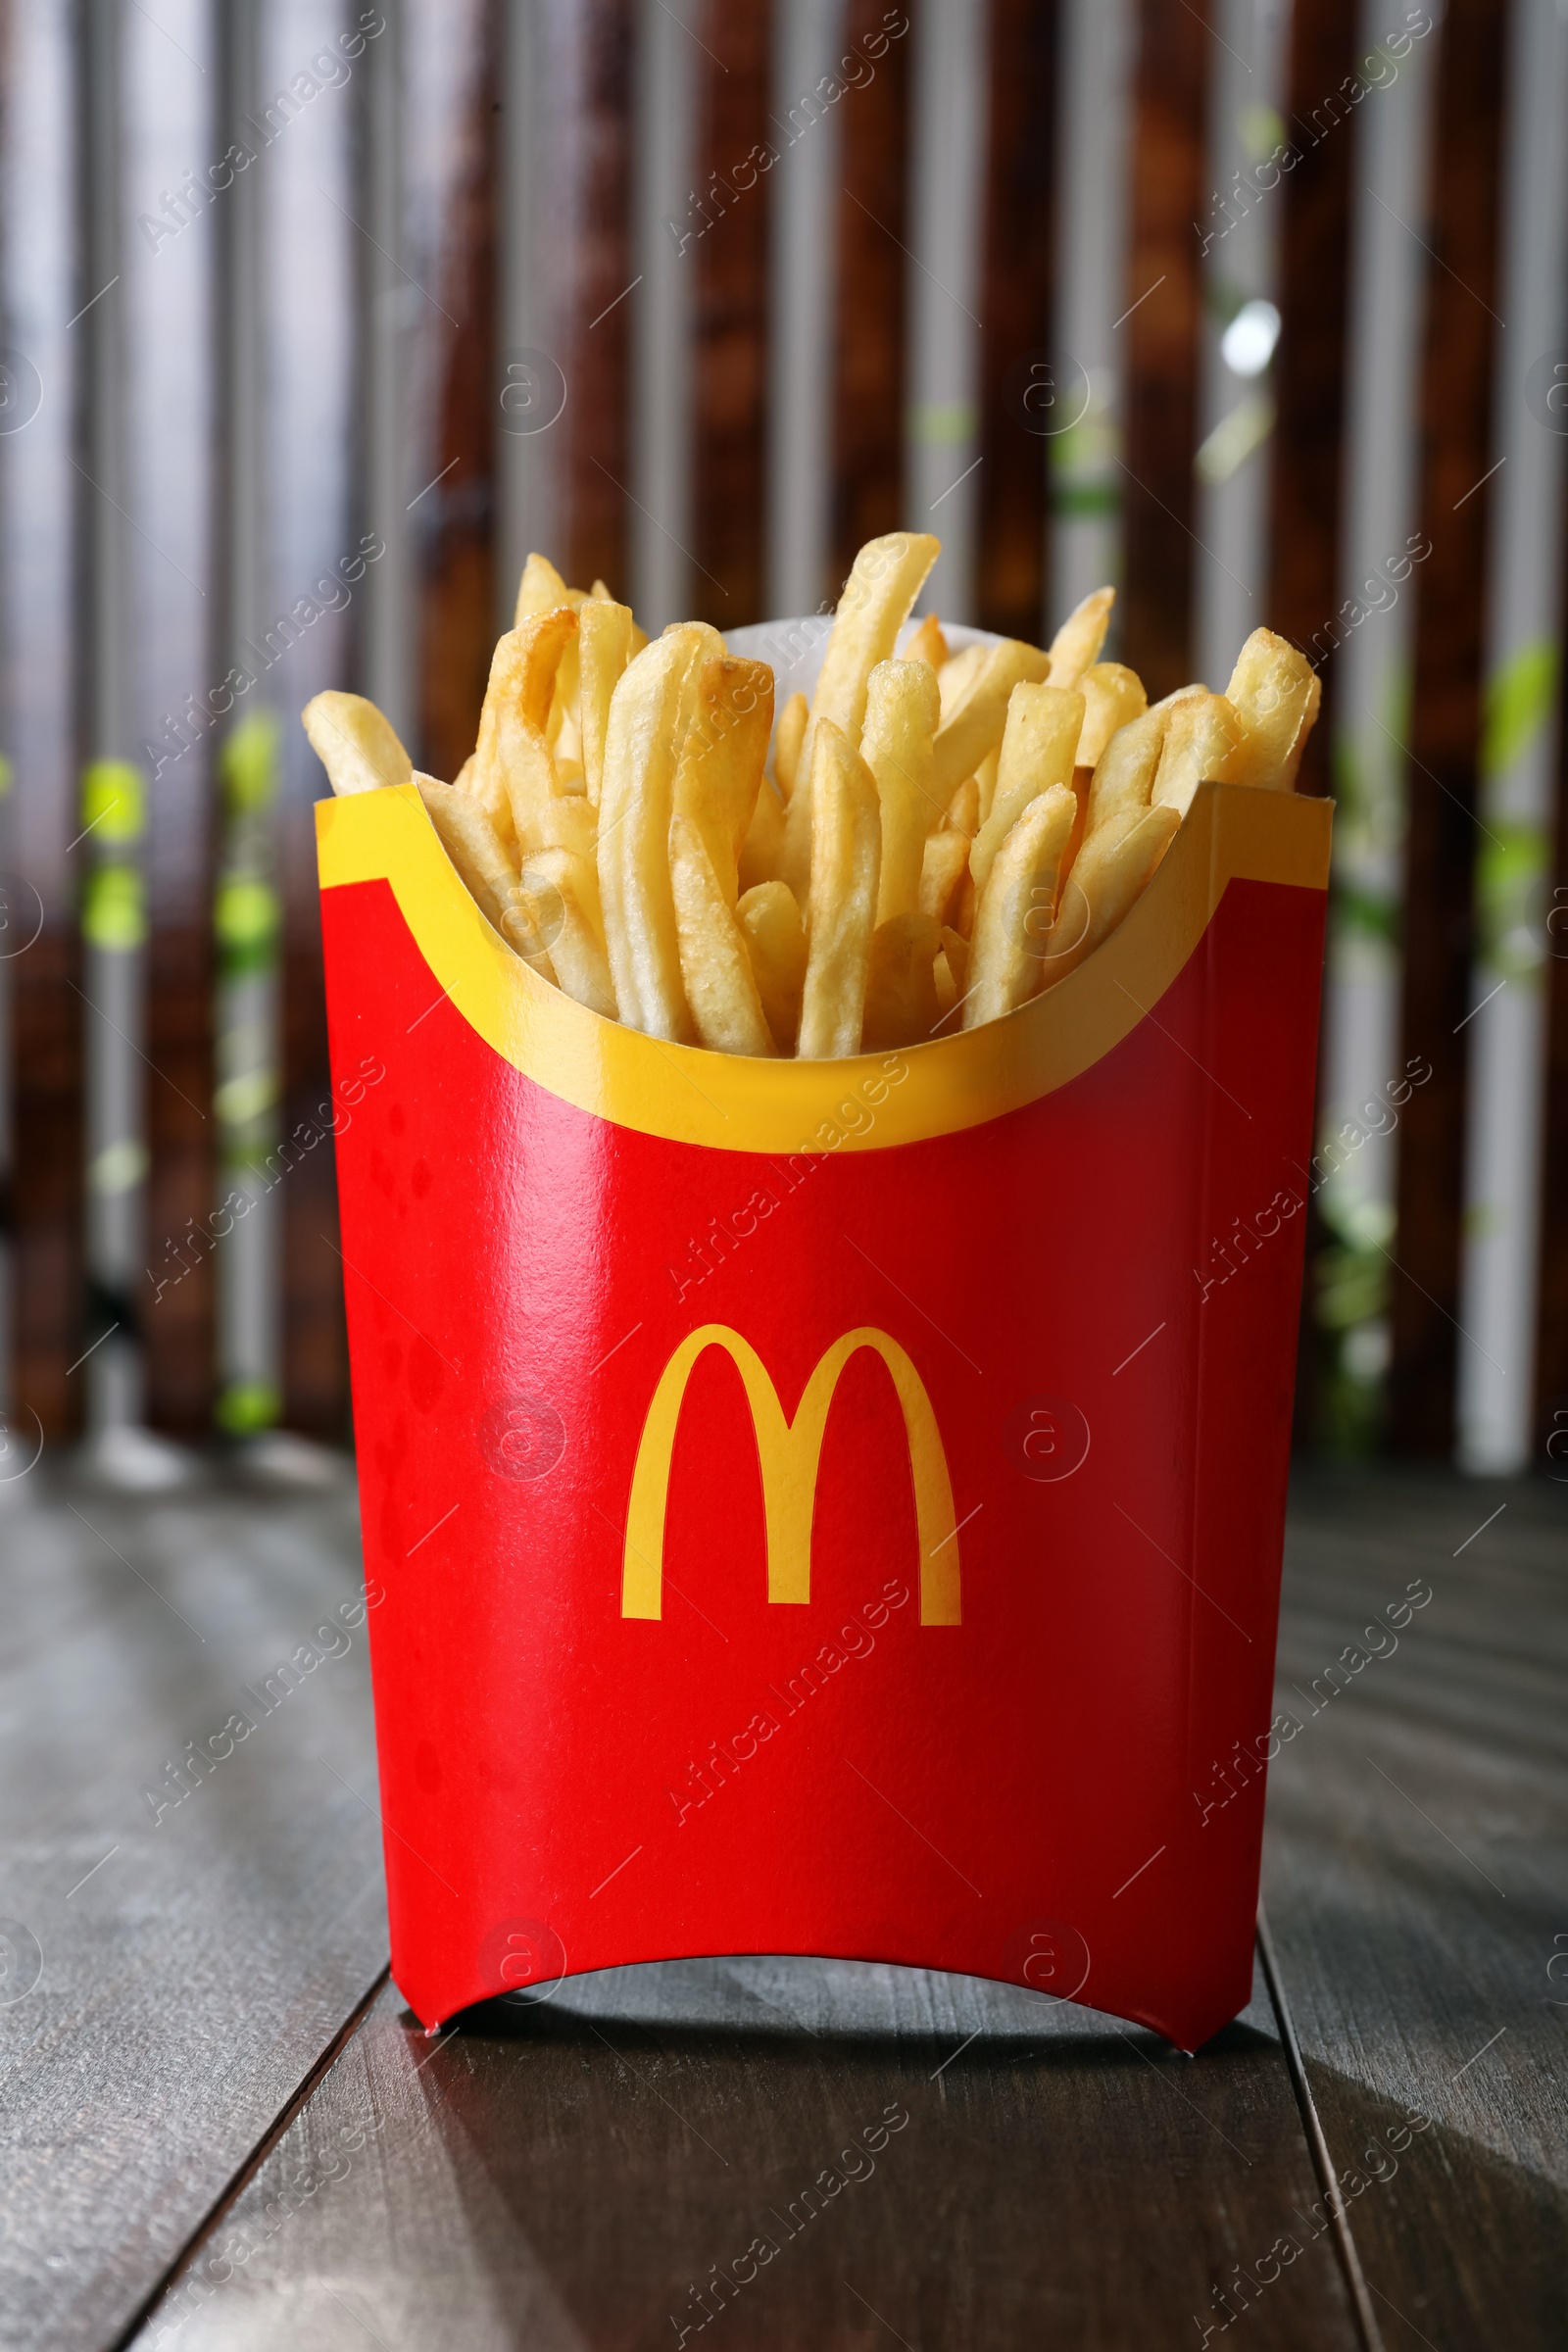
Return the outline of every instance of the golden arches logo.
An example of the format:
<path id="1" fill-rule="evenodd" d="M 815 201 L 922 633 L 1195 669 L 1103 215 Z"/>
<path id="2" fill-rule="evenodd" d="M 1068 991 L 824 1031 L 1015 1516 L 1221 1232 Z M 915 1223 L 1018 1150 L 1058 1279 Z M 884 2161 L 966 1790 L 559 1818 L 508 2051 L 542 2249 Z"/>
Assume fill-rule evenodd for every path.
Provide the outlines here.
<path id="1" fill-rule="evenodd" d="M 724 1348 L 740 1373 L 751 1409 L 760 1468 L 765 1517 L 768 1601 L 805 1604 L 809 1598 L 811 1525 L 819 1457 L 829 1408 L 844 1365 L 861 1348 L 874 1349 L 889 1369 L 902 1408 L 913 1482 L 919 1556 L 920 1620 L 925 1625 L 960 1623 L 959 1558 L 952 1488 L 938 1424 L 923 1383 L 906 1349 L 880 1330 L 865 1326 L 847 1333 L 822 1355 L 808 1381 L 793 1421 L 786 1419 L 773 1382 L 757 1351 L 731 1328 L 711 1323 L 690 1334 L 673 1352 L 657 1386 L 638 1447 L 628 1511 L 622 1585 L 622 1616 L 657 1619 L 662 1616 L 663 1536 L 673 1443 L 689 1377 L 698 1358 L 710 1345 Z"/>

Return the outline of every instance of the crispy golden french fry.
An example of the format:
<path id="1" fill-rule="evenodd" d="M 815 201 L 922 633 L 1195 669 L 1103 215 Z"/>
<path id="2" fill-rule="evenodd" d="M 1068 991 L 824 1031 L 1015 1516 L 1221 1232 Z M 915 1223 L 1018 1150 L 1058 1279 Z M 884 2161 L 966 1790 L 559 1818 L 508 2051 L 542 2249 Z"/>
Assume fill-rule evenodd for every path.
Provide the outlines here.
<path id="1" fill-rule="evenodd" d="M 773 673 L 766 663 L 721 655 L 698 666 L 696 708 L 685 737 L 674 785 L 674 811 L 697 825 L 727 905 L 733 907 L 738 892 L 738 863 L 757 807 L 773 716 Z"/>
<path id="2" fill-rule="evenodd" d="M 453 789 L 464 791 L 472 789 L 477 770 L 477 761 L 476 755 L 470 753 L 460 768 L 453 782 Z"/>
<path id="3" fill-rule="evenodd" d="M 1048 789 L 1071 783 L 1075 751 L 1083 728 L 1084 697 L 1080 694 L 1027 681 L 1013 687 L 1007 707 L 991 809 L 974 840 L 969 862 L 977 893 L 984 893 L 992 862 L 1026 808 Z"/>
<path id="4" fill-rule="evenodd" d="M 939 666 L 940 720 L 945 722 L 967 692 L 974 677 L 984 662 L 989 649 L 983 644 L 974 644 L 959 649 Z"/>
<path id="5" fill-rule="evenodd" d="M 604 760 L 597 855 L 606 942 L 619 1018 L 627 1025 L 672 1042 L 691 1042 L 695 1032 L 682 986 L 668 850 L 674 780 L 682 733 L 679 723 L 689 671 L 707 650 L 701 630 L 693 629 L 656 639 L 631 661 L 612 693 Z"/>
<path id="6" fill-rule="evenodd" d="M 998 849 L 977 903 L 963 1017 L 965 1030 L 1009 1012 L 1040 990 L 1054 916 L 1059 880 L 1076 814 L 1077 801 L 1069 785 L 1054 783 L 1025 808 Z"/>
<path id="7" fill-rule="evenodd" d="M 977 776 L 971 775 L 958 784 L 952 793 L 941 817 L 940 828 L 962 832 L 973 840 L 979 829 L 980 787 Z"/>
<path id="8" fill-rule="evenodd" d="M 858 750 L 871 670 L 893 656 L 897 637 L 939 552 L 940 542 L 929 534 L 899 532 L 868 541 L 859 551 L 842 594 L 819 671 L 787 819 L 785 874 L 800 901 L 808 895 L 813 830 L 810 804 L 815 767 L 810 739 L 817 724 L 824 720 L 840 728 L 851 748 Z"/>
<path id="9" fill-rule="evenodd" d="M 598 888 L 591 861 L 565 848 L 546 848 L 526 855 L 515 887 L 516 898 L 525 906 L 550 956 L 557 981 L 563 991 L 605 1018 L 615 1019 L 616 1004 L 606 953 L 598 926 Z"/>
<path id="10" fill-rule="evenodd" d="M 605 746 L 612 695 L 630 656 L 632 617 L 629 608 L 594 594 L 578 611 L 579 727 L 584 777 L 588 800 L 597 808 L 601 794 Z"/>
<path id="11" fill-rule="evenodd" d="M 785 809 L 776 785 L 764 775 L 749 829 L 741 853 L 738 869 L 738 885 L 743 894 L 777 878 L 785 851 Z"/>
<path id="12" fill-rule="evenodd" d="M 963 778 L 973 774 L 983 759 L 1002 742 L 1010 695 L 1019 682 L 1045 682 L 1050 662 L 1045 651 L 1021 641 L 1005 640 L 983 650 L 982 658 L 961 694 L 943 717 L 936 739 L 933 763 L 933 789 L 944 802 Z"/>
<path id="13" fill-rule="evenodd" d="M 596 577 L 589 592 L 590 599 L 609 603 L 614 601 L 607 584 L 602 578 Z"/>
<path id="14" fill-rule="evenodd" d="M 875 782 L 857 749 L 833 719 L 814 720 L 810 731 L 812 766 L 808 780 L 812 812 L 809 901 L 807 919 L 808 955 L 798 1050 L 802 1058 L 834 1057 L 859 1051 L 871 937 L 874 928 L 880 862 L 880 820 Z"/>
<path id="15" fill-rule="evenodd" d="M 314 696 L 301 714 L 309 740 L 325 766 L 335 796 L 409 783 L 415 775 L 409 755 L 379 708 L 365 698 L 345 692 L 326 691 Z"/>
<path id="16" fill-rule="evenodd" d="M 910 637 L 900 658 L 909 662 L 922 662 L 938 671 L 949 657 L 949 650 L 938 616 L 930 612 L 921 621 Z"/>
<path id="17" fill-rule="evenodd" d="M 538 820 L 556 786 L 545 731 L 563 652 L 577 632 L 576 614 L 569 608 L 559 607 L 531 617 L 498 640 L 492 659 L 469 789 L 479 799 L 505 840 L 507 810 L 520 851 L 544 845 Z"/>
<path id="18" fill-rule="evenodd" d="M 774 754 L 774 775 L 783 805 L 787 803 L 793 792 L 808 717 L 808 708 L 805 694 L 797 690 L 788 699 L 778 716 Z"/>
<path id="19" fill-rule="evenodd" d="M 1127 810 L 1148 808 L 1170 715 L 1168 704 L 1152 708 L 1119 729 L 1111 738 L 1094 771 L 1085 819 L 1085 847 L 1100 828 Z"/>
<path id="20" fill-rule="evenodd" d="M 1319 716 L 1322 695 L 1321 676 L 1314 670 L 1295 741 L 1280 773 L 1278 789 L 1294 792 L 1307 738 Z"/>
<path id="21" fill-rule="evenodd" d="M 1304 655 L 1287 641 L 1264 629 L 1254 630 L 1242 649 L 1227 689 L 1227 698 L 1240 715 L 1244 732 L 1234 760 L 1231 781 L 1271 789 L 1293 789 L 1298 739 L 1304 745 L 1303 720 L 1309 728 L 1308 704 L 1315 718 L 1314 673 Z"/>
<path id="22" fill-rule="evenodd" d="M 1072 970 L 1119 924 L 1151 879 L 1182 823 L 1178 812 L 1168 806 L 1157 808 L 1127 808 L 1087 838 L 1061 893 L 1056 921 L 1047 948 L 1045 984 L 1050 986 Z"/>
<path id="23" fill-rule="evenodd" d="M 1000 769 L 1000 743 L 978 765 L 975 772 L 976 781 L 979 788 L 979 812 L 982 825 L 989 816 L 994 803 Z"/>
<path id="24" fill-rule="evenodd" d="M 1243 729 L 1240 715 L 1226 698 L 1201 690 L 1171 702 L 1164 740 L 1150 805 L 1170 806 L 1184 817 L 1200 780 L 1229 781 Z"/>
<path id="25" fill-rule="evenodd" d="M 520 577 L 514 617 L 514 629 L 520 629 L 526 620 L 560 607 L 577 608 L 586 600 L 583 592 L 569 587 L 549 560 L 534 551 L 528 555 Z"/>
<path id="26" fill-rule="evenodd" d="M 780 1054 L 792 1053 L 799 1028 L 808 954 L 805 929 L 796 901 L 784 882 L 771 878 L 745 892 L 735 911 L 746 940 L 760 999 L 773 1039 Z"/>
<path id="27" fill-rule="evenodd" d="M 959 994 L 946 948 L 938 954 L 933 966 L 933 978 L 939 1011 L 937 1030 L 939 1034 L 956 1009 Z M 945 931 L 942 935 L 945 940 L 948 935 Z"/>
<path id="28" fill-rule="evenodd" d="M 755 978 L 747 941 L 710 860 L 703 833 L 695 820 L 676 812 L 669 828 L 670 877 L 683 985 L 700 1044 L 714 1051 L 770 1057 L 775 1050 Z"/>
<path id="29" fill-rule="evenodd" d="M 919 892 L 919 909 L 943 924 L 952 924 L 954 909 L 967 876 L 971 844 L 967 835 L 949 829 L 941 829 L 927 837 L 924 845 Z"/>
<path id="30" fill-rule="evenodd" d="M 898 532 L 869 541 L 860 549 L 840 599 L 811 704 L 811 720 L 828 719 L 842 731 L 851 748 L 858 748 L 870 674 L 876 664 L 893 657 L 897 636 L 938 554 L 941 543 L 929 534 Z"/>
<path id="31" fill-rule="evenodd" d="M 1085 715 L 1074 764 L 1094 769 L 1113 733 L 1143 712 L 1148 706 L 1147 693 L 1139 674 L 1122 663 L 1092 663 L 1078 681 L 1078 691 L 1084 696 Z"/>
<path id="32" fill-rule="evenodd" d="M 481 806 L 471 797 L 420 774 L 414 777 L 435 830 L 456 870 L 486 918 L 508 944 L 545 979 L 554 982 L 556 973 L 531 909 L 518 898 L 516 874 Z"/>
<path id="33" fill-rule="evenodd" d="M 1077 688 L 1087 668 L 1096 663 L 1104 641 L 1115 597 L 1115 589 L 1107 586 L 1091 593 L 1077 606 L 1057 631 L 1052 643 L 1049 682 L 1059 688 Z"/>
<path id="34" fill-rule="evenodd" d="M 861 1045 L 863 1051 L 885 1051 L 928 1042 L 937 1029 L 942 1013 L 934 968 L 942 944 L 942 930 L 931 917 L 908 910 L 877 925 L 870 946 Z"/>
<path id="35" fill-rule="evenodd" d="M 881 858 L 876 917 L 879 928 L 898 915 L 917 910 L 922 858 L 926 836 L 941 819 L 941 804 L 931 792 L 930 777 L 940 698 L 934 669 L 924 662 L 905 659 L 878 663 L 869 680 L 860 750 L 876 783 L 881 822 Z"/>
<path id="36" fill-rule="evenodd" d="M 971 956 L 971 945 L 968 939 L 950 927 L 944 927 L 942 933 L 943 953 L 956 988 L 957 999 L 961 1000 L 967 990 Z"/>

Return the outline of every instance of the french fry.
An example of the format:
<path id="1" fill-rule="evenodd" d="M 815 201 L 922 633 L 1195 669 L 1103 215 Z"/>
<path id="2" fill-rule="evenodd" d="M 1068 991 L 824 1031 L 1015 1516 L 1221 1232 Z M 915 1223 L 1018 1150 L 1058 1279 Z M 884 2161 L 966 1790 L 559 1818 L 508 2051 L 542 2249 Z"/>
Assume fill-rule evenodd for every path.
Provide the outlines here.
<path id="1" fill-rule="evenodd" d="M 1322 694 L 1321 675 L 1314 670 L 1295 741 L 1281 770 L 1278 789 L 1295 791 L 1306 741 L 1319 715 Z"/>
<path id="2" fill-rule="evenodd" d="M 811 724 L 811 773 L 802 781 L 809 792 L 812 816 L 809 898 L 807 920 L 808 954 L 798 1050 L 802 1057 L 836 1057 L 859 1051 L 879 874 L 880 825 L 875 782 L 858 752 L 832 718 L 822 718 Z"/>
<path id="3" fill-rule="evenodd" d="M 765 663 L 720 655 L 698 667 L 696 709 L 684 742 L 673 790 L 674 812 L 696 824 L 727 905 L 733 908 L 738 893 L 738 862 L 757 806 L 773 715 L 773 673 Z"/>
<path id="4" fill-rule="evenodd" d="M 1247 638 L 1227 688 L 1227 698 L 1240 716 L 1244 733 L 1234 760 L 1231 781 L 1267 789 L 1292 789 L 1299 757 L 1298 746 L 1315 715 L 1320 694 L 1311 665 L 1294 645 L 1263 628 Z"/>
<path id="5" fill-rule="evenodd" d="M 499 639 L 491 662 L 469 787 L 504 836 L 499 805 L 506 804 L 520 851 L 544 845 L 538 826 L 556 784 L 545 733 L 557 675 L 565 645 L 576 636 L 577 619 L 571 608 L 558 607 L 528 618 Z"/>
<path id="6" fill-rule="evenodd" d="M 1148 706 L 1147 694 L 1139 674 L 1122 663 L 1094 663 L 1084 671 L 1077 685 L 1085 704 L 1084 721 L 1074 764 L 1094 769 L 1113 733 L 1141 714 Z"/>
<path id="7" fill-rule="evenodd" d="M 1106 634 L 1116 590 L 1107 586 L 1095 591 L 1081 601 L 1057 631 L 1052 643 L 1049 683 L 1063 689 L 1077 688 L 1086 670 L 1097 662 Z"/>
<path id="8" fill-rule="evenodd" d="M 1014 686 L 1008 703 L 991 809 L 973 842 L 969 862 L 977 893 L 983 895 L 992 862 L 1026 808 L 1049 788 L 1069 785 L 1084 719 L 1084 697 L 1079 693 L 1027 682 Z"/>
<path id="9" fill-rule="evenodd" d="M 934 968 L 942 947 L 942 930 L 933 919 L 916 911 L 906 911 L 879 924 L 871 939 L 860 1048 L 866 1052 L 886 1051 L 926 1042 L 933 1036 L 942 1015 Z"/>
<path id="10" fill-rule="evenodd" d="M 805 694 L 797 690 L 788 699 L 778 716 L 774 756 L 774 774 L 782 803 L 786 805 L 794 789 L 808 714 L 808 708 Z"/>
<path id="11" fill-rule="evenodd" d="M 700 630 L 664 634 L 632 659 L 612 694 L 604 761 L 597 855 L 608 956 L 620 1021 L 670 1042 L 692 1042 L 695 1032 L 682 983 L 668 852 L 674 779 L 681 738 L 678 723 L 689 671 L 707 649 Z"/>
<path id="12" fill-rule="evenodd" d="M 977 776 L 971 775 L 958 784 L 950 797 L 941 818 L 941 827 L 964 833 L 972 841 L 979 829 L 980 789 Z"/>
<path id="13" fill-rule="evenodd" d="M 1148 808 L 1170 714 L 1168 704 L 1151 709 L 1115 731 L 1095 769 L 1086 811 L 1085 848 L 1102 827 L 1128 810 Z"/>
<path id="14" fill-rule="evenodd" d="M 531 853 L 524 859 L 515 889 L 550 956 L 556 981 L 566 994 L 607 1019 L 616 1018 L 616 1002 L 598 920 L 598 887 L 591 861 L 565 848 L 548 848 Z"/>
<path id="15" fill-rule="evenodd" d="M 979 791 L 979 812 L 982 825 L 989 816 L 994 803 L 1000 767 L 1000 744 L 977 766 L 975 776 Z"/>
<path id="16" fill-rule="evenodd" d="M 764 775 L 739 860 L 738 884 L 742 894 L 778 877 L 785 850 L 785 808 L 776 785 Z"/>
<path id="17" fill-rule="evenodd" d="M 1201 780 L 1229 781 L 1243 730 L 1240 714 L 1226 698 L 1200 690 L 1171 702 L 1156 776 L 1151 795 L 1151 806 L 1170 806 L 1184 817 Z"/>
<path id="18" fill-rule="evenodd" d="M 1045 985 L 1053 985 L 1077 966 L 1119 924 L 1152 876 L 1182 822 L 1173 807 L 1125 808 L 1087 838 L 1064 887 L 1052 939 L 1048 941 Z"/>
<path id="19" fill-rule="evenodd" d="M 893 657 L 897 637 L 939 552 L 940 542 L 929 534 L 897 532 L 868 542 L 860 549 L 841 596 L 819 672 L 787 820 L 784 875 L 800 900 L 808 894 L 813 830 L 810 803 L 816 769 L 810 740 L 819 722 L 838 726 L 852 750 L 859 747 L 870 674 L 878 663 Z"/>
<path id="20" fill-rule="evenodd" d="M 923 618 L 913 632 L 900 659 L 908 662 L 922 662 L 938 671 L 949 657 L 949 649 L 937 614 L 930 613 Z"/>
<path id="21" fill-rule="evenodd" d="M 579 729 L 587 799 L 596 809 L 601 796 L 605 746 L 612 696 L 630 656 L 632 614 L 627 607 L 598 596 L 597 592 L 578 610 Z"/>
<path id="22" fill-rule="evenodd" d="M 942 932 L 943 956 L 949 967 L 958 1000 L 962 999 L 967 990 L 971 952 L 970 941 L 950 927 L 944 927 Z"/>
<path id="23" fill-rule="evenodd" d="M 971 844 L 967 835 L 949 829 L 940 829 L 929 836 L 924 844 L 917 908 L 942 924 L 951 925 L 954 909 L 968 872 Z"/>
<path id="24" fill-rule="evenodd" d="M 860 750 L 876 783 L 880 812 L 881 858 L 876 916 L 878 926 L 918 908 L 921 865 L 926 837 L 942 814 L 929 783 L 940 700 L 935 670 L 925 662 L 906 659 L 878 663 L 869 681 Z"/>
<path id="25" fill-rule="evenodd" d="M 1076 814 L 1076 800 L 1069 785 L 1056 783 L 1040 794 L 1019 815 L 997 851 L 977 902 L 962 1026 L 967 1030 L 1007 1013 L 1040 990 L 1055 908 L 1060 875 Z"/>
<path id="26" fill-rule="evenodd" d="M 959 649 L 938 667 L 941 721 L 945 721 L 967 692 L 976 673 L 985 662 L 989 649 L 983 644 L 975 644 Z"/>
<path id="27" fill-rule="evenodd" d="M 1011 691 L 1019 682 L 1044 682 L 1051 662 L 1044 651 L 1021 641 L 1005 640 L 982 650 L 982 659 L 939 727 L 933 755 L 933 790 L 944 803 L 960 781 L 972 774 L 987 755 L 1001 744 Z"/>
<path id="28" fill-rule="evenodd" d="M 756 983 L 746 937 L 731 908 L 721 877 L 714 871 L 703 831 L 693 818 L 676 812 L 669 827 L 670 878 L 683 986 L 700 1044 L 712 1050 L 767 1057 L 776 1051 Z"/>
<path id="29" fill-rule="evenodd" d="M 516 873 L 484 810 L 473 797 L 420 774 L 414 777 L 436 833 L 465 885 L 493 928 L 542 978 L 554 982 L 556 972 L 531 909 L 518 898 Z"/>
<path id="30" fill-rule="evenodd" d="M 753 972 L 763 1012 L 779 1053 L 791 1054 L 799 1028 L 808 954 L 805 929 L 796 901 L 784 882 L 771 878 L 745 892 L 735 909 L 750 952 Z"/>
<path id="31" fill-rule="evenodd" d="M 530 551 L 520 576 L 514 616 L 514 629 L 520 629 L 526 620 L 562 607 L 576 608 L 586 601 L 583 591 L 570 588 L 547 557 Z"/>
<path id="32" fill-rule="evenodd" d="M 326 690 L 313 697 L 301 713 L 308 738 L 326 768 L 335 796 L 409 783 L 414 777 L 413 763 L 391 725 L 377 706 L 360 695 Z"/>

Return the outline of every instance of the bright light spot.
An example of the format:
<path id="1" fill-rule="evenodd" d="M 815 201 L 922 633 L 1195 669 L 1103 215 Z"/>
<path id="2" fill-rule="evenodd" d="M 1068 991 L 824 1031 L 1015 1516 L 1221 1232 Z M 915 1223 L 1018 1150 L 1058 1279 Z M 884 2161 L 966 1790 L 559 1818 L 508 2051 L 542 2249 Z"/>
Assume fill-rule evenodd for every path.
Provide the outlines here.
<path id="1" fill-rule="evenodd" d="M 1267 367 L 1274 353 L 1281 327 L 1281 313 L 1271 301 L 1259 298 L 1248 301 L 1236 315 L 1221 339 L 1221 355 L 1232 373 L 1244 377 L 1257 376 Z"/>

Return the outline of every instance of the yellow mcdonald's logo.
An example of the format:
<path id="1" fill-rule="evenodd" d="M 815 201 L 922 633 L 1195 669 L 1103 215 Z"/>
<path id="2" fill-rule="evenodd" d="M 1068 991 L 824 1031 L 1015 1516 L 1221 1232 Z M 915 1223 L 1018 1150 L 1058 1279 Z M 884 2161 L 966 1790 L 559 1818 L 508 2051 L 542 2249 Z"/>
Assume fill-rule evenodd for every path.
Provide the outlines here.
<path id="1" fill-rule="evenodd" d="M 819 1459 L 827 1416 L 840 1375 L 850 1358 L 862 1348 L 874 1350 L 889 1368 L 902 1408 L 913 1481 L 919 1555 L 920 1620 L 926 1625 L 960 1623 L 959 1560 L 952 1488 L 940 1433 L 924 1385 L 905 1348 L 881 1331 L 865 1326 L 847 1333 L 824 1353 L 808 1379 L 793 1421 L 787 1420 L 770 1375 L 750 1344 L 729 1327 L 711 1323 L 690 1334 L 674 1351 L 658 1383 L 639 1444 L 629 1504 L 623 1565 L 622 1615 L 639 1618 L 661 1618 L 664 1524 L 674 1437 L 690 1374 L 699 1356 L 711 1345 L 725 1348 L 741 1376 L 750 1405 L 760 1465 L 767 1547 L 768 1601 L 805 1604 L 809 1598 L 811 1523 Z"/>

